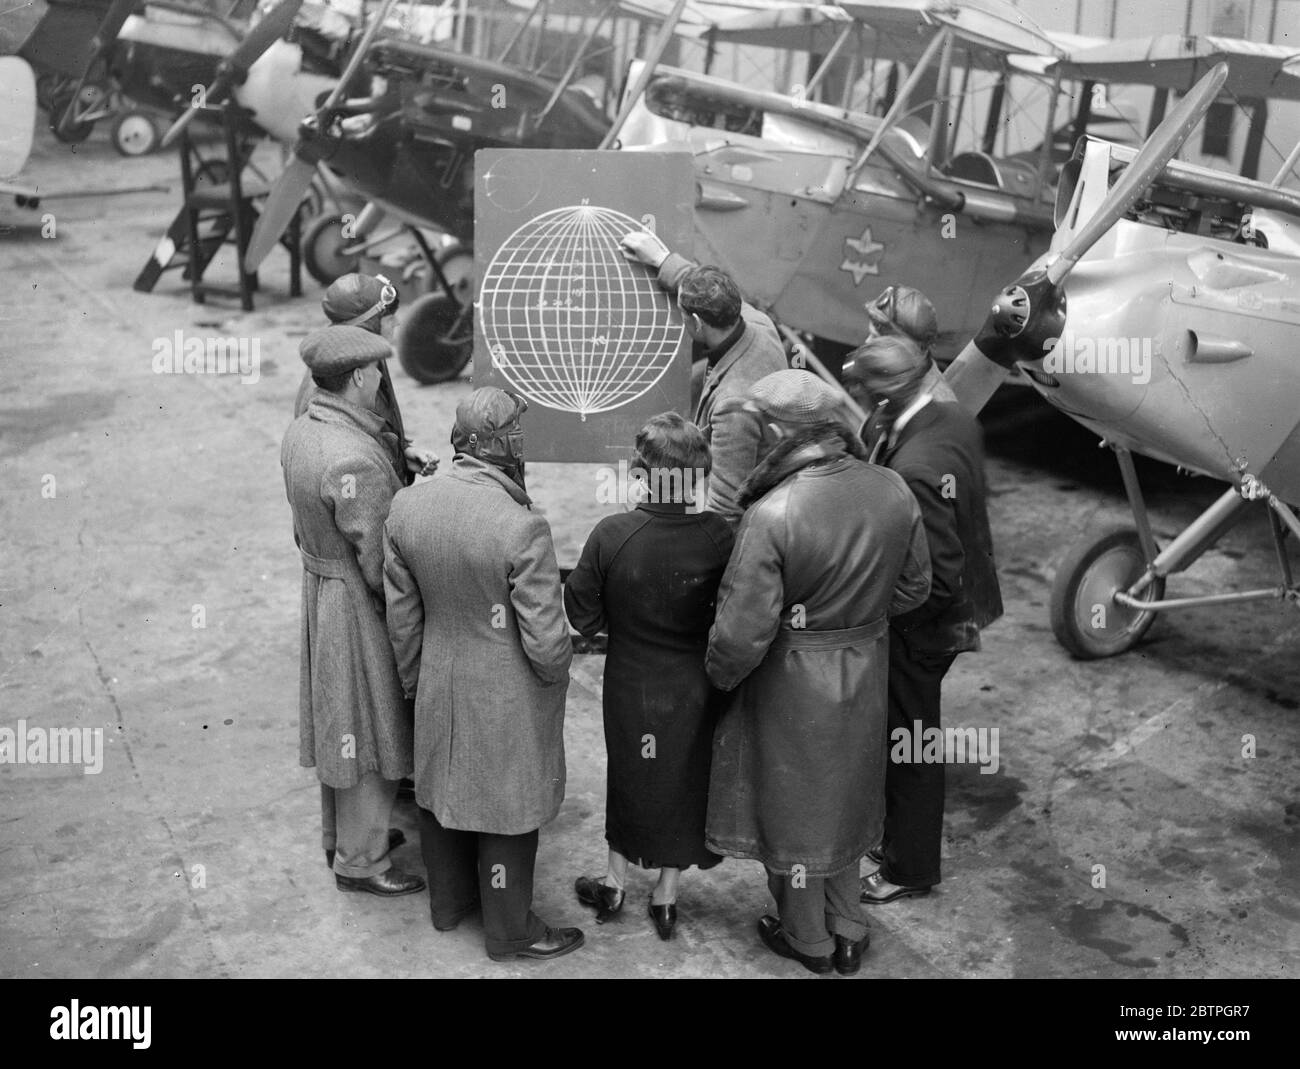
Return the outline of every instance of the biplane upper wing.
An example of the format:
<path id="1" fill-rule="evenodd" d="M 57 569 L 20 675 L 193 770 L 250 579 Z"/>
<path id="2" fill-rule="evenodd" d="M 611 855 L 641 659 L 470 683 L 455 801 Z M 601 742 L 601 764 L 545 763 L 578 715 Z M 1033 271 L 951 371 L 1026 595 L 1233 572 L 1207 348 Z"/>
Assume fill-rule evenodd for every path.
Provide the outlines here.
<path id="1" fill-rule="evenodd" d="M 1074 50 L 1059 61 L 1060 71 L 1065 78 L 1107 83 L 1144 85 L 1183 93 L 1191 89 L 1202 76 L 1221 62 L 1227 62 L 1230 70 L 1222 92 L 1241 100 L 1255 98 L 1300 100 L 1300 78 L 1292 77 L 1286 69 L 1288 61 L 1300 59 L 1295 48 L 1224 37 L 1170 34 L 1112 41 L 1089 48 Z"/>
<path id="2" fill-rule="evenodd" d="M 680 18 L 681 32 L 689 32 L 687 26 L 704 26 L 716 22 L 719 17 L 734 13 L 737 7 L 762 8 L 790 5 L 783 2 L 759 0 L 746 0 L 739 4 L 721 0 L 717 3 L 710 3 L 706 0 L 690 0 Z M 670 15 L 674 6 L 674 0 L 618 0 L 618 11 L 621 16 L 661 22 Z M 608 5 L 609 0 L 548 0 L 545 15 L 549 18 L 564 16 L 587 18 L 599 16 Z M 510 6 L 525 11 L 535 6 L 541 0 L 506 0 Z"/>
<path id="3" fill-rule="evenodd" d="M 912 66 L 919 60 L 935 34 L 947 26 L 965 46 L 954 61 L 984 68 L 1000 68 L 1006 55 L 1019 54 L 1058 57 L 1064 52 L 1058 43 L 1020 10 L 1004 0 L 874 0 L 869 3 L 846 2 L 838 6 L 785 4 L 772 9 L 743 14 L 717 22 L 709 31 L 716 41 L 825 53 L 834 43 L 848 23 L 856 23 L 863 52 Z"/>

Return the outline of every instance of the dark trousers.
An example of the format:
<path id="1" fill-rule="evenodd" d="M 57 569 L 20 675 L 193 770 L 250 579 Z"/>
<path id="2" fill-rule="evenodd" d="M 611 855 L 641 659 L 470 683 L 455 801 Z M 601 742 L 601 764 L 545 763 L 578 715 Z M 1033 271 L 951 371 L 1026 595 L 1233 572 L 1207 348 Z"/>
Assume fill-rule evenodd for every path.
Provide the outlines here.
<path id="1" fill-rule="evenodd" d="M 776 902 L 782 929 L 790 946 L 802 954 L 819 957 L 833 954 L 835 934 L 857 942 L 868 932 L 860 901 L 859 867 L 856 863 L 836 875 L 826 877 L 804 876 L 797 879 L 791 874 L 767 870 L 769 890 Z"/>
<path id="2" fill-rule="evenodd" d="M 906 728 L 910 755 L 915 732 L 941 728 L 940 704 L 942 680 L 956 658 L 954 654 L 912 653 L 898 636 L 891 633 L 889 650 L 888 719 L 890 757 L 886 769 L 883 876 L 888 882 L 908 886 L 930 886 L 940 882 L 940 863 L 945 784 L 945 769 L 942 760 L 936 763 L 897 762 L 892 759 L 896 728 Z"/>
<path id="3" fill-rule="evenodd" d="M 534 869 L 538 842 L 538 831 L 517 835 L 500 835 L 443 828 L 432 813 L 420 807 L 421 847 L 427 873 L 432 921 L 438 927 L 451 927 L 481 904 L 487 953 L 511 953 L 525 948 L 545 936 L 546 926 L 532 911 Z"/>

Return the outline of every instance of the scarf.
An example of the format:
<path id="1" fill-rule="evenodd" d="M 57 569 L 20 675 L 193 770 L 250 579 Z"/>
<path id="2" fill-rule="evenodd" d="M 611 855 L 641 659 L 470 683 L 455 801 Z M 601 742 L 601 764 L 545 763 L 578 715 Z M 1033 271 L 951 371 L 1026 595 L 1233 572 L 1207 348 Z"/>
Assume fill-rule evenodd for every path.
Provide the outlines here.
<path id="1" fill-rule="evenodd" d="M 759 462 L 741 486 L 738 501 L 742 508 L 747 508 L 791 475 L 815 463 L 838 459 L 846 455 L 851 455 L 859 459 L 865 459 L 864 447 L 851 430 L 837 422 L 820 422 L 803 427 L 781 439 Z"/>

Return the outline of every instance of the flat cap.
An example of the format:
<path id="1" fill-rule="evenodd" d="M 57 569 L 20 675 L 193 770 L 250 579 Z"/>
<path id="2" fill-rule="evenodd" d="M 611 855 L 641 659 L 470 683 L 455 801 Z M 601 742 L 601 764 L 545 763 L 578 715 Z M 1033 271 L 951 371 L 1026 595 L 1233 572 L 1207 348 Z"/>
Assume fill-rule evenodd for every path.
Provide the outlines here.
<path id="1" fill-rule="evenodd" d="M 317 330 L 304 338 L 299 348 L 300 356 L 313 375 L 322 378 L 344 374 L 357 368 L 388 359 L 392 354 L 392 347 L 380 336 L 360 327 L 339 325 Z"/>
<path id="2" fill-rule="evenodd" d="M 357 273 L 350 273 L 340 277 L 327 288 L 322 303 L 322 309 L 329 320 L 335 324 L 357 325 L 371 318 L 376 314 L 389 311 L 396 304 L 396 291 L 385 279 Z"/>
<path id="3" fill-rule="evenodd" d="M 841 394 L 813 373 L 798 369 L 788 369 L 769 374 L 754 384 L 750 391 L 750 401 L 767 416 L 782 422 L 798 424 L 810 424 L 834 419 L 842 400 Z"/>

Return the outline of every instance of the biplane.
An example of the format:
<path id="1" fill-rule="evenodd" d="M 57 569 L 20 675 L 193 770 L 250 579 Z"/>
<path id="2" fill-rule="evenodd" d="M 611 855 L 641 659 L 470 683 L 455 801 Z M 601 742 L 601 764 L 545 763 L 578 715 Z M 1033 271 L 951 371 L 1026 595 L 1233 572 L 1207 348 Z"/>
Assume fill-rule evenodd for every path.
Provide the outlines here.
<path id="1" fill-rule="evenodd" d="M 862 340 L 865 305 L 889 284 L 906 283 L 925 291 L 939 307 L 942 332 L 935 353 L 944 364 L 981 322 L 987 306 L 978 281 L 1000 271 L 1013 278 L 1045 250 L 1052 236 L 1057 176 L 1079 138 L 1090 131 L 1122 144 L 1140 144 L 1143 125 L 1135 107 L 1108 87 L 1124 83 L 1156 89 L 1147 130 L 1159 123 L 1171 92 L 1185 91 L 1220 58 L 1233 60 L 1218 105 L 1246 108 L 1252 123 L 1243 163 L 1248 170 L 1258 158 L 1265 98 L 1295 99 L 1300 82 L 1281 73 L 1289 49 L 1222 38 L 1185 38 L 1111 42 L 1043 31 L 1015 7 L 997 0 L 883 0 L 834 8 L 795 6 L 728 19 L 706 30 L 708 47 L 730 42 L 805 51 L 808 73 L 786 64 L 783 86 L 762 92 L 705 73 L 659 67 L 617 138 L 624 150 L 688 150 L 696 161 L 696 257 L 717 263 L 734 275 L 747 295 L 785 325 L 812 337 L 813 348 L 834 370 L 844 349 Z M 1262 209 L 1255 217 L 1258 231 L 1278 234 L 1283 225 Z"/>
<path id="2" fill-rule="evenodd" d="M 1300 222 L 1300 194 L 1281 186 L 1298 153 L 1293 152 L 1271 184 L 1174 160 L 1175 155 L 1229 80 L 1229 64 L 1219 63 L 1202 76 L 1138 151 L 1092 138 L 1081 139 L 1062 174 L 1054 207 L 1055 232 L 1048 250 L 995 296 L 984 323 L 944 374 L 962 404 L 977 413 L 1013 367 L 1047 402 L 1096 434 L 1116 453 L 1135 526 L 1110 529 L 1074 544 L 1057 573 L 1052 591 L 1051 622 L 1058 641 L 1079 658 L 1109 657 L 1134 647 L 1161 611 L 1265 600 L 1300 601 L 1289 557 L 1290 539 L 1300 538 L 1300 369 L 1293 354 L 1300 339 L 1300 253 L 1268 246 L 1245 222 L 1262 210 Z M 1278 583 L 1270 588 L 1166 598 L 1166 581 L 1193 563 L 1246 516 L 1264 511 L 1277 549 Z M 1162 549 L 1156 542 L 1131 454 L 1139 453 L 1230 484 L 1212 505 Z"/>
<path id="3" fill-rule="evenodd" d="M 1050 241 L 1055 138 L 1041 135 L 1041 147 L 1009 151 L 1004 134 L 1011 92 L 1019 80 L 1042 85 L 1041 68 L 1064 55 L 1064 47 L 1015 8 L 998 0 L 959 4 L 926 0 L 885 0 L 879 3 L 761 13 L 721 23 L 709 31 L 709 41 L 810 48 L 822 61 L 800 82 L 781 91 L 746 89 L 710 75 L 660 67 L 617 137 L 623 150 L 690 150 L 697 175 L 696 256 L 729 270 L 752 301 L 789 327 L 815 335 L 822 355 L 862 340 L 865 303 L 888 284 L 906 283 L 924 290 L 944 309 L 940 353 L 952 353 L 982 315 L 984 301 L 975 280 L 998 273 L 1018 274 Z M 887 62 L 893 77 L 872 101 L 854 101 L 856 86 L 870 82 L 874 66 Z M 1038 133 L 1057 130 L 1057 94 L 1039 92 L 1045 111 Z M 959 145 L 955 133 L 977 126 L 975 142 Z M 1040 69 L 1012 66 L 1017 56 L 1037 57 Z M 972 78 L 987 85 L 978 114 Z M 837 79 L 838 93 L 824 92 Z"/>
<path id="4" fill-rule="evenodd" d="M 612 118 L 605 107 L 616 69 L 613 59 L 619 19 L 659 26 L 652 59 L 662 52 L 685 3 L 657 9 L 652 0 L 541 0 L 510 28 L 507 38 L 486 55 L 388 37 L 363 39 L 337 89 L 299 126 L 292 159 L 273 189 L 253 236 L 244 267 L 251 272 L 275 245 L 313 173 L 322 164 L 341 175 L 369 203 L 348 232 L 332 227 L 341 255 L 364 242 L 387 216 L 406 228 L 420 249 L 434 285 L 407 311 L 397 351 L 405 369 L 420 382 L 436 382 L 457 376 L 468 361 L 472 346 L 473 158 L 477 149 L 503 146 L 594 149 L 606 141 Z M 541 27 L 530 48 L 525 38 L 537 16 L 566 17 L 580 26 L 555 48 L 538 49 Z M 457 243 L 434 250 L 421 232 L 427 229 L 451 235 Z M 370 90 L 350 97 L 343 86 L 356 93 L 357 64 L 364 64 Z M 382 19 L 393 1 L 386 0 L 375 19 Z"/>

